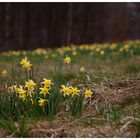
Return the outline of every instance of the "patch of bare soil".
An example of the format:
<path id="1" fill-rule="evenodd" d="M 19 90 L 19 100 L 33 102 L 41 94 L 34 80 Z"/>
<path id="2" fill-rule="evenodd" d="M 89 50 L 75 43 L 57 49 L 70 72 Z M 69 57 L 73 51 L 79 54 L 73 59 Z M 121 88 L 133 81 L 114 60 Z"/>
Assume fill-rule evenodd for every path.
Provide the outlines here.
<path id="1" fill-rule="evenodd" d="M 0 129 L 0 136 L 1 138 L 6 136 L 6 132 L 4 130 Z"/>
<path id="2" fill-rule="evenodd" d="M 135 128 L 135 124 L 139 122 L 140 122 L 140 119 L 128 116 L 120 120 L 121 124 L 121 127 L 116 127 L 116 125 L 112 123 L 113 124 L 108 124 L 97 126 L 93 128 L 89 127 L 85 128 L 75 123 L 77 122 L 75 121 L 69 124 L 63 125 L 63 126 L 59 128 L 51 129 L 49 125 L 44 122 L 40 122 L 36 124 L 36 127 L 31 130 L 31 135 L 34 137 L 60 137 L 58 138 L 65 137 L 73 137 L 77 138 L 82 137 L 92 138 L 99 137 L 97 138 L 104 137 L 126 137 L 124 138 L 131 137 L 140 137 L 140 132 L 138 132 Z"/>
<path id="3" fill-rule="evenodd" d="M 140 122 L 140 119 L 136 119 L 132 117 L 126 117 L 121 120 L 121 127 L 119 128 L 117 128 L 115 124 L 111 123 L 113 124 L 108 124 L 100 126 L 94 127 L 96 128 L 92 128 L 78 129 L 81 131 L 72 130 L 77 133 L 74 134 L 78 137 L 92 137 L 90 138 L 95 137 L 136 137 L 140 136 L 139 132 L 135 131 L 135 125 L 139 120 Z"/>

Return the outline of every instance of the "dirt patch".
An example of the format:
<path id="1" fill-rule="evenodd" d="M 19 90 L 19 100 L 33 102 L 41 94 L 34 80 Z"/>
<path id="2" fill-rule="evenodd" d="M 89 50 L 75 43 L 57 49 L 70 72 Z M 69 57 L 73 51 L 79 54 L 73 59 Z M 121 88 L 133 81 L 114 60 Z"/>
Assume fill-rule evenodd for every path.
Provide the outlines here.
<path id="1" fill-rule="evenodd" d="M 50 127 L 46 122 L 42 122 L 40 125 L 40 122 L 36 124 L 36 127 L 31 130 L 31 135 L 34 137 L 60 137 L 58 138 L 65 137 L 73 137 L 78 138 L 83 137 L 92 138 L 99 137 L 97 138 L 108 137 L 126 137 L 124 138 L 131 137 L 138 137 L 140 136 L 140 132 L 139 132 L 135 129 L 136 123 L 140 122 L 140 119 L 127 116 L 127 117 L 124 118 L 120 120 L 121 124 L 121 125 L 118 129 L 114 123 L 97 126 L 93 128 L 94 127 L 89 127 L 85 128 L 79 125 L 77 125 L 74 123 L 68 126 L 69 125 L 65 125 L 68 127 L 63 127 L 52 129 Z"/>
<path id="2" fill-rule="evenodd" d="M 1 138 L 6 136 L 6 132 L 4 130 L 0 129 L 0 136 Z"/>

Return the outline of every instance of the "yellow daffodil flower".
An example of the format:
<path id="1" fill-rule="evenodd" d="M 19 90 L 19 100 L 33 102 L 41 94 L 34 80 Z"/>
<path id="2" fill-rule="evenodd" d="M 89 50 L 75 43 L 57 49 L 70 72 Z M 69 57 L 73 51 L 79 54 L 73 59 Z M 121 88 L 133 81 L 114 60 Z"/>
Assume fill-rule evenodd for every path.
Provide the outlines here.
<path id="1" fill-rule="evenodd" d="M 80 94 L 78 93 L 81 91 L 76 88 L 71 87 L 71 90 L 72 94 L 71 92 L 72 96 Z"/>
<path id="2" fill-rule="evenodd" d="M 20 65 L 22 65 L 28 61 L 28 58 L 26 57 L 20 61 Z"/>
<path id="3" fill-rule="evenodd" d="M 103 55 L 106 53 L 102 50 L 101 52 L 100 50 L 100 54 Z"/>
<path id="4" fill-rule="evenodd" d="M 43 80 L 45 80 L 41 83 L 44 84 L 44 87 L 49 88 L 51 88 L 51 85 L 54 83 L 50 82 L 52 81 L 44 78 Z"/>
<path id="5" fill-rule="evenodd" d="M 62 92 L 64 96 L 69 95 L 73 92 L 72 91 L 70 87 L 66 87 L 65 85 L 61 85 L 62 88 L 60 90 L 61 94 Z"/>
<path id="6" fill-rule="evenodd" d="M 30 70 L 30 69 L 32 65 L 32 63 L 31 65 L 29 61 L 25 63 L 21 66 L 24 68 Z"/>
<path id="7" fill-rule="evenodd" d="M 71 60 L 71 58 L 72 57 L 66 56 L 63 61 L 65 63 L 70 64 Z"/>
<path id="8" fill-rule="evenodd" d="M 85 97 L 91 97 L 93 93 L 91 90 L 92 89 L 86 89 L 85 93 Z"/>
<path id="9" fill-rule="evenodd" d="M 45 87 L 39 89 L 42 91 L 39 93 L 44 95 L 44 96 L 49 93 L 49 88 Z"/>
<path id="10" fill-rule="evenodd" d="M 20 65 L 22 65 L 22 67 L 28 70 L 30 70 L 30 69 L 32 65 L 28 59 L 27 58 L 26 56 L 25 58 L 20 61 Z"/>
<path id="11" fill-rule="evenodd" d="M 5 69 L 3 70 L 2 71 L 2 76 L 7 76 L 8 75 L 8 71 Z"/>
<path id="12" fill-rule="evenodd" d="M 26 96 L 26 89 L 25 91 L 21 85 L 20 87 L 16 88 L 17 93 L 19 94 L 19 98 L 25 100 Z"/>
<path id="13" fill-rule="evenodd" d="M 29 80 L 25 82 L 25 87 L 27 87 L 29 89 L 35 89 L 33 88 L 37 85 L 36 84 L 33 80 Z"/>
<path id="14" fill-rule="evenodd" d="M 19 94 L 19 96 L 18 97 L 23 100 L 27 99 L 26 98 L 26 94 Z"/>
<path id="15" fill-rule="evenodd" d="M 46 101 L 48 100 L 40 98 L 41 99 L 37 102 L 39 102 L 39 106 L 42 107 L 44 107 L 46 105 Z"/>
<path id="16" fill-rule="evenodd" d="M 26 92 L 21 85 L 20 87 L 16 89 L 19 94 L 25 94 Z"/>
<path id="17" fill-rule="evenodd" d="M 84 73 L 85 72 L 86 72 L 85 66 L 84 68 L 83 65 L 80 69 L 80 72 Z"/>

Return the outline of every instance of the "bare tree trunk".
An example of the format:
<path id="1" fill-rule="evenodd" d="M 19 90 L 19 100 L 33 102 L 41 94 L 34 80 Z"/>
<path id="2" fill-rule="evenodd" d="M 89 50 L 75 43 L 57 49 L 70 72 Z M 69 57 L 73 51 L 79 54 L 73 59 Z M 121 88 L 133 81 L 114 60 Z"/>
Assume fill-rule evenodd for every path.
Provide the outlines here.
<path id="1" fill-rule="evenodd" d="M 66 40 L 67 44 L 70 44 L 71 40 L 72 28 L 72 13 L 73 15 L 72 10 L 72 3 L 69 3 L 68 6 L 68 27 L 67 38 L 67 42 Z"/>
<path id="2" fill-rule="evenodd" d="M 25 7 L 25 19 L 24 28 L 22 29 L 25 29 L 24 34 L 24 42 L 23 40 L 24 44 L 24 48 L 22 49 L 26 50 L 29 49 L 29 45 L 31 49 L 32 46 L 30 46 L 30 37 L 31 39 L 30 32 L 30 21 L 31 23 L 30 16 L 30 9 L 31 11 L 30 7 L 31 7 L 29 3 L 28 5 L 24 5 Z"/>
<path id="3" fill-rule="evenodd" d="M 23 28 L 22 24 L 23 20 L 23 13 L 24 15 L 23 10 L 22 4 L 20 8 L 22 9 L 19 14 L 19 20 L 18 18 L 19 22 L 18 30 L 19 34 L 18 38 L 20 49 L 23 49 Z"/>
<path id="4" fill-rule="evenodd" d="M 5 45 L 4 43 L 5 47 L 5 49 L 8 49 L 9 45 L 9 33 L 10 35 L 9 31 L 10 29 L 9 25 L 10 17 L 9 13 L 10 9 L 10 3 L 6 3 L 5 8 L 5 31 L 4 35 L 5 41 L 4 40 Z"/>

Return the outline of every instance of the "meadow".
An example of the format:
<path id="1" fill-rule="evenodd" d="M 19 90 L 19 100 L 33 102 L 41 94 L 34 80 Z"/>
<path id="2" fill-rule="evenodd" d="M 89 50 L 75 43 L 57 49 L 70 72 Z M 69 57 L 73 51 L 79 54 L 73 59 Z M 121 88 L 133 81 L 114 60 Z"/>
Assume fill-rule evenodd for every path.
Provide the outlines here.
<path id="1" fill-rule="evenodd" d="M 61 48 L 51 49 L 44 49 L 40 48 L 30 51 L 11 51 L 0 53 L 0 137 L 140 137 L 140 40 L 135 40 L 133 41 L 127 41 L 116 43 L 111 43 L 97 44 L 99 43 L 76 45 L 72 44 L 68 46 L 62 46 Z"/>

